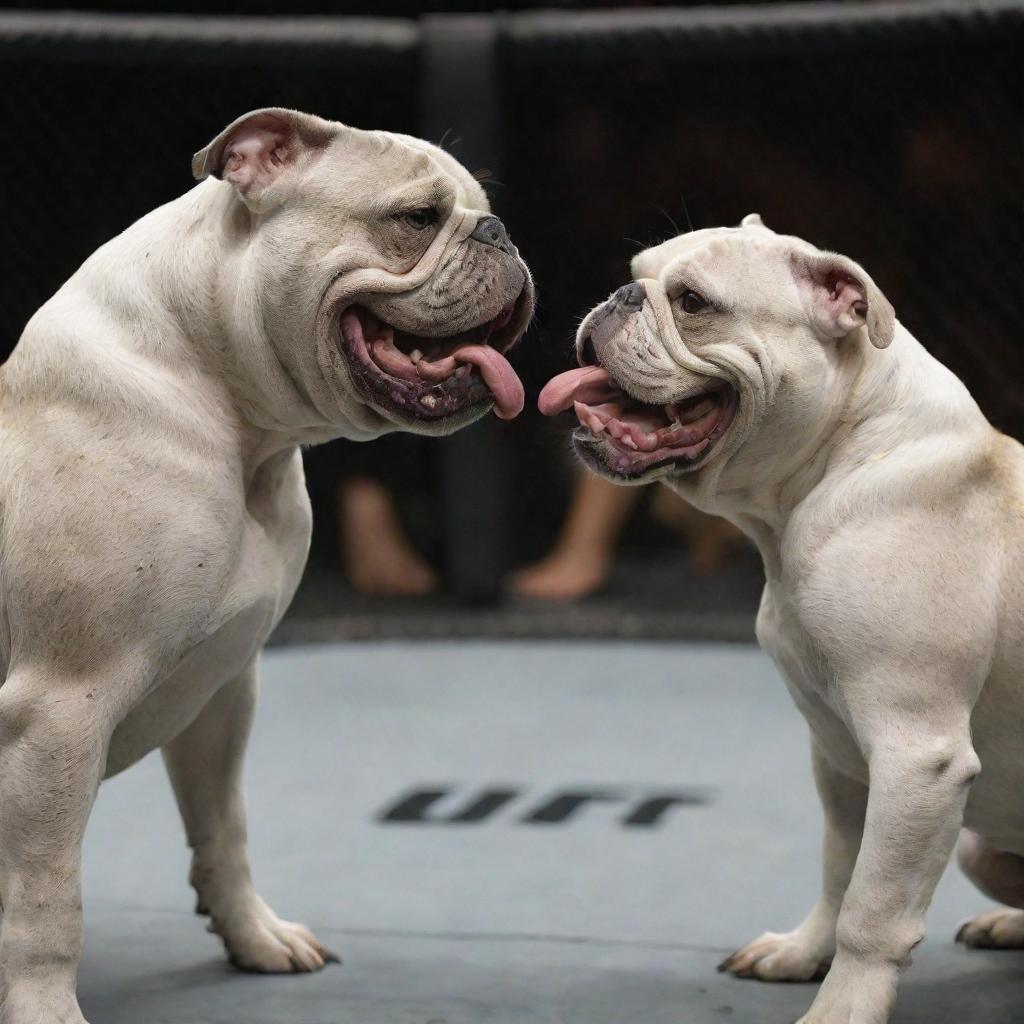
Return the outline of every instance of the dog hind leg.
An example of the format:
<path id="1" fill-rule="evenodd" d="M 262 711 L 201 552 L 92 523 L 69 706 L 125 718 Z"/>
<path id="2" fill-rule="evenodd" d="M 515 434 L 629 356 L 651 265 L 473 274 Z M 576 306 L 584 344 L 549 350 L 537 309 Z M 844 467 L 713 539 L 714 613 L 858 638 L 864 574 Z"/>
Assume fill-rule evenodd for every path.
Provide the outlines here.
<path id="1" fill-rule="evenodd" d="M 985 895 L 1008 906 L 980 914 L 961 925 L 955 939 L 972 948 L 1013 949 L 1024 948 L 1024 857 L 995 849 L 974 831 L 963 829 L 958 844 L 958 860 L 963 871 Z"/>

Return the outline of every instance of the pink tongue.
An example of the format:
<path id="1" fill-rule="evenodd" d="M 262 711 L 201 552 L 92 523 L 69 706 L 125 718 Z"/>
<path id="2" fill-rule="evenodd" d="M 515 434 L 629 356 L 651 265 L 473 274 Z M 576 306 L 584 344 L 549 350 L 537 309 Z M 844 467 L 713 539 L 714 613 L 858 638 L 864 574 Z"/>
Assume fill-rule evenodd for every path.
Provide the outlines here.
<path id="1" fill-rule="evenodd" d="M 488 345 L 470 344 L 457 349 L 451 354 L 457 362 L 475 365 L 494 398 L 494 412 L 501 419 L 512 419 L 522 411 L 525 401 L 523 385 L 507 359 L 496 349 Z"/>
<path id="2" fill-rule="evenodd" d="M 391 375 L 411 380 L 417 380 L 416 369 L 409 358 L 394 345 L 393 334 L 389 329 L 388 336 L 374 339 L 369 344 L 369 348 L 375 361 L 387 372 Z"/>
<path id="3" fill-rule="evenodd" d="M 611 383 L 609 375 L 604 368 L 595 366 L 584 366 L 563 373 L 550 380 L 541 391 L 538 401 L 539 410 L 545 415 L 555 415 L 571 408 L 576 400 L 586 400 L 588 392 L 606 389 Z"/>

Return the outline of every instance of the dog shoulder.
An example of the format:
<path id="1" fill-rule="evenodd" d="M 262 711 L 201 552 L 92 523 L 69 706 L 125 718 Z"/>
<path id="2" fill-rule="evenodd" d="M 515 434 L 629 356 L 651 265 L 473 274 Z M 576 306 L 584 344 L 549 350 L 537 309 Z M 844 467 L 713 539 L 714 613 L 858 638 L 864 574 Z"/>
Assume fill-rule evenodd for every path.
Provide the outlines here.
<path id="1" fill-rule="evenodd" d="M 157 445 L 140 429 L 138 439 L 76 415 L 73 409 L 46 406 L 35 408 L 32 429 L 0 429 L 0 612 L 8 622 L 19 622 L 19 639 L 30 646 L 86 653 L 125 643 L 124 637 L 160 636 L 167 626 L 166 608 L 188 608 L 188 619 L 199 622 L 215 604 L 232 569 L 232 537 L 240 535 L 245 514 L 242 486 L 206 460 L 166 442 Z"/>
<path id="2" fill-rule="evenodd" d="M 873 659 L 887 663 L 967 665 L 985 664 L 997 626 L 1005 566 L 1006 504 L 1011 501 L 1008 479 L 1024 478 L 1024 459 L 1018 466 L 993 431 L 984 440 L 953 455 L 935 440 L 926 447 L 893 452 L 891 462 L 882 454 L 818 496 L 789 526 L 783 552 L 784 582 L 802 627 L 839 663 L 864 663 Z M 1024 526 L 1024 506 L 1019 522 Z"/>

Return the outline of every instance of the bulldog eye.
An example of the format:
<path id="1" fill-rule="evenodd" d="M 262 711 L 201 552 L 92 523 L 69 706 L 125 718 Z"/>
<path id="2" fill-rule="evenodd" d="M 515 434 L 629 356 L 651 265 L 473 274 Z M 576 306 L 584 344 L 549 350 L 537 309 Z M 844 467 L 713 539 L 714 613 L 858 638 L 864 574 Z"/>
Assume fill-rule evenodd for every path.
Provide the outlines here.
<path id="1" fill-rule="evenodd" d="M 711 304 L 699 294 L 691 290 L 687 290 L 682 293 L 679 300 L 682 310 L 689 314 L 695 314 L 708 307 Z"/>
<path id="2" fill-rule="evenodd" d="M 418 231 L 422 230 L 436 223 L 438 219 L 438 212 L 436 208 L 432 207 L 423 207 L 407 211 L 399 216 L 407 225 Z"/>

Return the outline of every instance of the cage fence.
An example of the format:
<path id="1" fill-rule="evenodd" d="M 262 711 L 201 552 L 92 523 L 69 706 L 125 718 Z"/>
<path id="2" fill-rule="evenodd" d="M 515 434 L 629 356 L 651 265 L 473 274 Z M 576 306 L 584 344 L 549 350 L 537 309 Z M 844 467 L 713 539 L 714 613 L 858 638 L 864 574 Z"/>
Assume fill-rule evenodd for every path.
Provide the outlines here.
<path id="1" fill-rule="evenodd" d="M 1012 0 L 902 1 L 445 15 L 420 18 L 246 17 L 0 12 L 0 78 L 7 135 L 0 242 L 9 254 L 0 323 L 7 351 L 33 313 L 95 248 L 145 212 L 190 187 L 190 155 L 240 112 L 264 105 L 294 106 L 361 127 L 422 134 L 444 143 L 473 170 L 487 167 L 492 199 L 534 272 L 540 294 L 536 326 L 517 356 L 529 393 L 566 364 L 580 314 L 627 279 L 629 258 L 639 248 L 690 228 L 732 223 L 756 209 L 769 226 L 852 256 L 866 267 L 910 330 L 965 381 L 996 426 L 1024 440 L 1024 354 L 1019 329 L 1020 255 L 1024 241 L 1024 146 L 1020 112 L 1024 6 Z M 560 512 L 566 474 L 560 429 L 529 415 L 513 429 L 477 426 L 451 445 L 461 463 L 504 466 L 501 498 L 480 494 L 467 506 L 463 475 L 440 472 L 448 508 L 465 513 L 444 539 L 458 594 L 492 595 L 509 564 L 539 550 Z M 481 630 L 531 635 L 611 633 L 624 618 L 605 607 L 590 615 L 544 611 L 531 623 L 481 612 Z M 701 633 L 692 613 L 661 594 L 653 597 L 645 628 L 629 618 L 629 631 Z M 720 632 L 729 607 L 750 619 L 750 596 L 713 604 Z M 367 629 L 362 608 L 356 633 Z"/>

